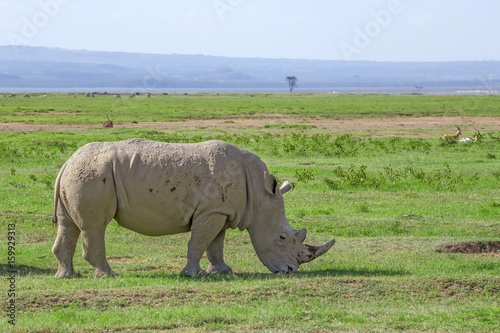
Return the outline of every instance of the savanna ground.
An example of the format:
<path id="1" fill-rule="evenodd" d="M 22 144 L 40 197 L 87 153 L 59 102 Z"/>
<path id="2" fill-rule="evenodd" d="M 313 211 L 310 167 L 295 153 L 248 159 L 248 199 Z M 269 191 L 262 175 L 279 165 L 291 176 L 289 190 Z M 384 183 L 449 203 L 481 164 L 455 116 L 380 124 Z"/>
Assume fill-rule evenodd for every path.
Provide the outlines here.
<path id="1" fill-rule="evenodd" d="M 36 95 L 24 99 L 20 94 L 16 98 L 0 97 L 0 222 L 4 231 L 0 259 L 3 276 L 8 276 L 8 227 L 15 224 L 15 297 L 10 297 L 5 277 L 0 284 L 5 304 L 16 299 L 16 326 L 10 325 L 4 311 L 0 330 L 25 332 L 232 331 L 292 331 L 296 332 L 351 331 L 381 331 L 500 332 L 500 133 L 500 95 L 464 96 L 312 94 L 180 94 L 127 97 L 99 96 L 92 98 L 62 94 Z M 184 265 L 189 234 L 151 238 L 139 235 L 110 223 L 106 236 L 108 261 L 120 278 L 92 280 L 93 269 L 81 256 L 81 240 L 73 263 L 83 279 L 60 280 L 53 277 L 58 266 L 50 250 L 57 232 L 51 227 L 54 180 L 61 165 L 79 147 L 88 142 L 121 140 L 134 137 L 185 143 L 214 139 L 229 141 L 258 154 L 273 173 L 294 183 L 294 190 L 285 195 L 287 216 L 293 228 L 308 228 L 308 243 L 317 245 L 335 237 L 337 242 L 327 254 L 303 266 L 293 275 L 273 275 L 257 260 L 247 232 L 229 231 L 224 252 L 234 275 L 187 278 L 178 276 Z M 458 143 L 438 138 L 445 133 L 454 134 L 456 124 L 462 128 L 463 136 L 475 136 L 474 126 L 481 132 L 477 143 Z M 114 120 L 115 128 L 101 128 L 108 116 Z"/>

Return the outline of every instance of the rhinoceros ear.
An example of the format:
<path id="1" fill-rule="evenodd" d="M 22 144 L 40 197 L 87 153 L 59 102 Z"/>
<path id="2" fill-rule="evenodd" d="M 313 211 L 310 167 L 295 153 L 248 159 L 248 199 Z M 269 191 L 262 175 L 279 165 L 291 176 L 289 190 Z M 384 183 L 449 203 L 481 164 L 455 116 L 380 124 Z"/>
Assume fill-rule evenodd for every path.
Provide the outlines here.
<path id="1" fill-rule="evenodd" d="M 266 171 L 264 174 L 265 178 L 264 182 L 265 188 L 267 192 L 273 195 L 276 195 L 281 192 L 280 191 L 278 181 L 276 177 L 272 174 L 268 174 Z"/>

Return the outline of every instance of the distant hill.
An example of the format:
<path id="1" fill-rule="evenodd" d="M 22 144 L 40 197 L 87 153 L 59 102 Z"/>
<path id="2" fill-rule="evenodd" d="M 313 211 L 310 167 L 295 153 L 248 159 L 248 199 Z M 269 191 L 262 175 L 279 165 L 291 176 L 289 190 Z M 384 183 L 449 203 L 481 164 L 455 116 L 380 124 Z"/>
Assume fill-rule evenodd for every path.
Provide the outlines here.
<path id="1" fill-rule="evenodd" d="M 54 48 L 19 46 L 0 46 L 0 88 L 129 88 L 133 89 L 172 88 L 269 88 L 286 87 L 285 76 L 295 75 L 298 79 L 299 87 L 307 88 L 322 87 L 340 88 L 353 87 L 413 87 L 417 85 L 426 87 L 467 86 L 497 86 L 500 82 L 500 61 L 450 62 L 397 62 L 341 61 L 251 58 L 235 58 L 198 55 L 185 55 L 171 54 L 167 55 L 115 52 L 103 52 Z"/>

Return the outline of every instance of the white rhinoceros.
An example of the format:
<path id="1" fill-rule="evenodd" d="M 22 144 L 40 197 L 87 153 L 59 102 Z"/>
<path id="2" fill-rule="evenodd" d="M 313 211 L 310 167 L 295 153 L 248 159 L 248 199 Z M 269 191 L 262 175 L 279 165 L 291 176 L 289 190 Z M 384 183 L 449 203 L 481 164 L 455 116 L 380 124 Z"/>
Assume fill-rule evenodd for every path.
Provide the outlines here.
<path id="1" fill-rule="evenodd" d="M 296 231 L 291 228 L 286 218 L 282 194 L 292 187 L 286 181 L 280 189 L 276 177 L 268 173 L 267 167 L 258 156 L 229 143 L 218 141 L 211 141 L 193 144 L 174 144 L 157 142 L 141 139 L 132 139 L 120 142 L 90 143 L 77 150 L 63 166 L 58 175 L 55 186 L 55 203 L 53 223 L 58 224 L 58 233 L 52 250 L 60 266 L 55 277 L 74 277 L 80 275 L 73 270 L 72 260 L 79 235 L 83 237 L 83 257 L 96 268 L 96 277 L 106 277 L 115 275 L 106 260 L 104 235 L 107 224 L 114 218 L 121 226 L 145 235 L 158 236 L 192 231 L 188 245 L 187 264 L 180 274 L 193 276 L 207 273 L 198 265 L 205 250 L 210 263 L 208 273 L 232 273 L 231 268 L 225 264 L 223 257 L 223 245 L 226 229 L 233 228 L 248 230 L 254 248 L 260 260 L 272 273 L 291 273 L 296 271 L 302 263 L 308 262 L 323 254 L 334 244 L 335 239 L 320 247 L 303 244 L 307 231 L 303 229 Z"/>

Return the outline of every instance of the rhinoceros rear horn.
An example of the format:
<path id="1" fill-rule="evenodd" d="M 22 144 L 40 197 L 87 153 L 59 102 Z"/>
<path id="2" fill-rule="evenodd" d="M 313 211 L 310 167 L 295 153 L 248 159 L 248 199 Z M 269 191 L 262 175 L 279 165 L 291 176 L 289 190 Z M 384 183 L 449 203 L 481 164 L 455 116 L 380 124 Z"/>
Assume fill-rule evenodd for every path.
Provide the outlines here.
<path id="1" fill-rule="evenodd" d="M 307 229 L 301 229 L 297 231 L 295 231 L 295 236 L 297 240 L 299 243 L 303 243 L 306 237 L 307 233 Z"/>
<path id="2" fill-rule="evenodd" d="M 281 187 L 280 188 L 281 193 L 283 194 L 287 192 L 292 189 L 292 185 L 288 180 L 284 179 L 284 180 Z"/>
<path id="3" fill-rule="evenodd" d="M 301 253 L 299 253 L 299 260 L 300 264 L 309 262 L 313 260 L 327 252 L 334 244 L 336 239 L 332 239 L 331 241 L 321 246 L 313 246 L 305 244 L 303 246 Z"/>

